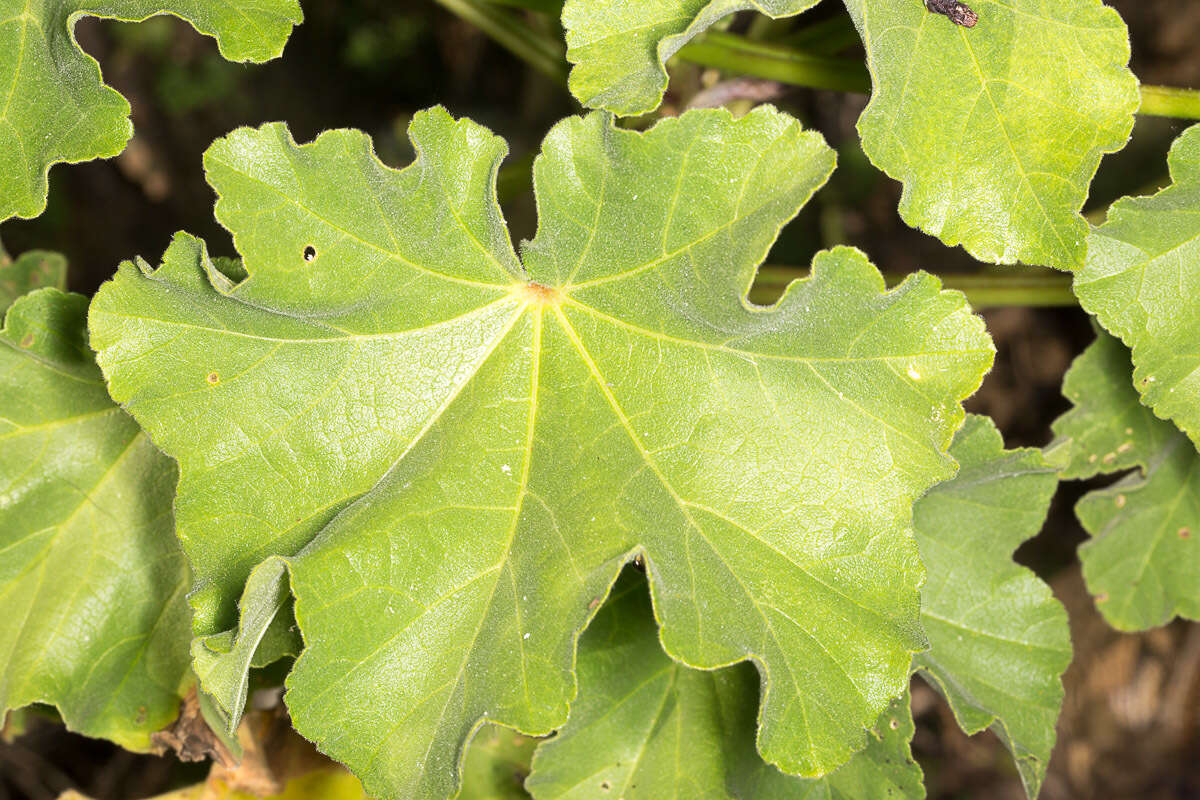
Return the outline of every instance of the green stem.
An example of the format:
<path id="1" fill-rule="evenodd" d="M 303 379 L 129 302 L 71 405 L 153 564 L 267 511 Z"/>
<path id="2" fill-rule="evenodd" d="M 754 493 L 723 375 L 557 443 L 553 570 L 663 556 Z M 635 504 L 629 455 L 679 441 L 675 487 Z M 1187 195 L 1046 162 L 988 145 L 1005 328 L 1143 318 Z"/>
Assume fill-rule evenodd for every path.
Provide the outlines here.
<path id="1" fill-rule="evenodd" d="M 479 29 L 515 55 L 559 84 L 565 86 L 567 73 L 564 57 L 564 46 L 554 38 L 540 32 L 513 13 L 483 0 L 436 0 L 440 5 Z"/>
<path id="2" fill-rule="evenodd" d="M 1021 272 L 1014 270 L 1010 272 L 974 274 L 944 274 L 938 276 L 945 288 L 964 292 L 971 306 L 977 309 L 1010 306 L 1039 307 L 1075 307 L 1078 303 L 1071 289 L 1071 277 L 1065 274 Z M 809 271 L 778 265 L 766 265 L 760 271 L 750 292 L 751 301 L 759 303 L 773 303 L 792 280 L 807 277 Z M 888 286 L 895 286 L 904 280 L 908 275 L 887 273 L 884 277 Z"/>
<path id="3" fill-rule="evenodd" d="M 543 14 L 550 15 L 557 17 L 561 16 L 563 4 L 563 0 L 486 0 L 492 4 L 521 8 Z"/>
<path id="4" fill-rule="evenodd" d="M 778 44 L 788 46 L 815 54 L 832 56 L 849 48 L 858 46 L 861 41 L 858 32 L 849 16 L 840 15 L 824 21 L 810 24 L 794 32 L 773 40 Z"/>
<path id="5" fill-rule="evenodd" d="M 860 60 L 827 56 L 770 43 L 751 41 L 736 35 L 715 31 L 711 31 L 681 48 L 678 58 L 700 65 L 806 87 L 861 93 L 870 92 L 870 77 Z"/>
<path id="6" fill-rule="evenodd" d="M 1200 119 L 1200 91 L 1165 86 L 1143 85 L 1141 89 L 1141 105 L 1138 112 L 1145 115 L 1188 119 Z"/>
<path id="7" fill-rule="evenodd" d="M 860 60 L 829 56 L 778 44 L 752 41 L 733 34 L 711 31 L 682 48 L 678 54 L 681 59 L 704 66 L 811 88 L 867 93 L 871 90 L 870 74 Z M 1143 84 L 1141 88 L 1141 103 L 1138 113 L 1143 115 L 1193 119 L 1200 119 L 1200 91 Z"/>

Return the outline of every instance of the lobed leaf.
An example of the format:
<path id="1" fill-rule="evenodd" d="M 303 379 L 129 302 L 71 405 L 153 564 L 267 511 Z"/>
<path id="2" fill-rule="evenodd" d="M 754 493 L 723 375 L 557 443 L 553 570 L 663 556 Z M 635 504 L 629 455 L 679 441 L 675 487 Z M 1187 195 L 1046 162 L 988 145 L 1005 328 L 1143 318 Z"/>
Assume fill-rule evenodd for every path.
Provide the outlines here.
<path id="1" fill-rule="evenodd" d="M 924 798 L 921 770 L 912 759 L 908 747 L 914 731 L 907 693 L 890 703 L 868 738 L 866 747 L 826 778 L 810 779 L 789 776 L 763 761 L 754 748 L 760 676 L 749 663 L 715 671 L 697 671 L 672 660 L 663 652 L 644 577 L 627 567 L 608 600 L 581 639 L 578 664 L 580 691 L 566 726 L 537 749 L 526 787 L 536 800 L 569 800 L 612 796 L 628 800 L 670 798 L 790 798 L 810 800 L 825 798 Z"/>
<path id="2" fill-rule="evenodd" d="M 215 37 L 222 56 L 233 61 L 263 62 L 279 56 L 293 26 L 303 20 L 298 0 L 94 0 L 0 0 L 0 222 L 12 216 L 31 218 L 41 213 L 46 205 L 48 168 L 57 162 L 75 163 L 119 154 L 132 134 L 129 105 L 123 96 L 102 82 L 97 62 L 78 47 L 72 29 L 84 15 L 138 22 L 156 14 L 170 13 L 187 21 L 203 34 Z"/>
<path id="3" fill-rule="evenodd" d="M 1160 417 L 1171 420 L 1196 443 L 1200 445 L 1200 307 L 1195 298 L 1200 292 L 1200 124 L 1189 129 L 1173 144 L 1168 160 L 1174 184 L 1151 197 L 1125 198 L 1112 205 L 1106 222 L 1089 236 L 1087 265 L 1075 275 L 1074 289 L 1084 308 L 1095 316 L 1102 326 L 1132 348 L 1133 383 L 1144 402 Z"/>
<path id="4" fill-rule="evenodd" d="M 1071 661 L 1071 643 L 1065 610 L 1034 572 L 1013 562 L 1012 552 L 1041 529 L 1058 482 L 1056 471 L 1035 449 L 1004 450 L 1001 436 L 989 418 L 969 415 L 949 451 L 961 466 L 956 477 L 933 488 L 914 507 L 915 531 L 928 577 L 922 593 L 921 621 L 931 648 L 915 657 L 914 666 L 945 695 L 962 729 L 972 735 L 990 726 L 1012 753 L 1029 797 L 1037 797 L 1053 749 L 1056 723 L 1063 701 L 1062 675 Z"/>
<path id="5" fill-rule="evenodd" d="M 174 719 L 187 664 L 188 610 L 183 597 L 189 583 L 187 565 L 172 532 L 171 500 L 176 478 L 175 467 L 110 399 L 85 338 L 86 298 L 47 287 L 22 297 L 8 310 L 0 340 L 0 552 L 0 712 L 36 702 L 55 704 L 69 728 L 86 735 L 110 739 L 129 749 L 148 750 L 150 733 Z"/>
<path id="6" fill-rule="evenodd" d="M 1041 264 L 1069 270 L 1083 265 L 1088 227 L 1079 213 L 1103 154 L 1121 149 L 1128 139 L 1139 100 L 1136 80 L 1128 68 L 1129 40 L 1120 16 L 1098 0 L 978 0 L 978 24 L 969 30 L 927 10 L 919 0 L 845 0 L 862 38 L 873 85 L 872 99 L 858 122 L 863 148 L 874 164 L 905 185 L 899 210 L 906 222 L 987 262 Z M 775 17 L 795 15 L 815 5 L 816 0 L 648 0 L 638 3 L 568 0 L 563 10 L 573 93 L 584 104 L 626 114 L 645 113 L 658 105 L 667 84 L 665 61 L 689 40 L 732 12 L 752 8 Z"/>
<path id="7" fill-rule="evenodd" d="M 277 555 L 287 571 L 305 647 L 288 681 L 287 702 L 298 730 L 357 772 L 373 795 L 447 797 L 457 785 L 463 743 L 484 719 L 541 735 L 561 725 L 574 694 L 574 642 L 626 560 L 644 554 L 669 655 L 707 669 L 751 659 L 766 676 L 759 749 L 784 770 L 821 776 L 863 747 L 867 729 L 905 685 L 912 653 L 925 645 L 917 620 L 921 568 L 911 530 L 912 499 L 955 471 L 945 449 L 993 356 L 992 343 L 961 297 L 920 273 L 890 292 L 864 256 L 847 248 L 824 253 L 774 308 L 750 307 L 744 296 L 775 235 L 833 169 L 832 151 L 788 117 L 765 106 L 738 120 L 722 110 L 692 112 L 642 133 L 617 129 L 603 114 L 566 120 L 551 131 L 533 170 L 541 224 L 518 261 L 494 197 L 494 180 L 504 143 L 477 125 L 436 110 L 416 116 L 411 131 L 418 159 L 399 173 L 379 164 L 363 134 L 336 130 L 298 147 L 280 124 L 235 131 L 205 155 L 221 222 L 232 231 L 248 277 L 236 283 L 209 260 L 200 241 L 179 235 L 157 270 L 125 263 L 92 303 L 91 330 L 111 391 L 181 465 L 177 525 L 198 579 L 193 596 L 197 634 L 215 634 L 236 625 L 238 593 L 255 568 Z"/>
<path id="8" fill-rule="evenodd" d="M 1050 451 L 1063 468 L 1063 477 L 1076 478 L 1134 470 L 1108 488 L 1087 494 L 1075 508 L 1080 521 L 1093 538 L 1079 549 L 1085 579 L 1105 619 L 1119 630 L 1139 630 L 1167 623 L 1175 615 L 1200 620 L 1200 462 L 1200 455 L 1185 435 L 1144 406 L 1129 379 L 1130 353 L 1119 341 L 1103 333 L 1075 362 L 1064 379 L 1064 393 L 1076 406 L 1053 423 L 1057 441 Z"/>

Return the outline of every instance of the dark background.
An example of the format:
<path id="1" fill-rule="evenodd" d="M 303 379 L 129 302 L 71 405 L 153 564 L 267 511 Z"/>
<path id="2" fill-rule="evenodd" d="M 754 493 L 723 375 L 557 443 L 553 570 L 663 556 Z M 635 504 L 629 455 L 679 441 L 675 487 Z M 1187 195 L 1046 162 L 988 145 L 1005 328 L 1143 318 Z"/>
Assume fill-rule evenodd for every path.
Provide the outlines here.
<path id="1" fill-rule="evenodd" d="M 212 218 L 213 194 L 204 181 L 200 156 L 213 139 L 240 125 L 283 119 L 302 143 L 328 127 L 358 127 L 372 134 L 383 162 L 400 167 L 413 157 L 405 130 L 414 111 L 437 103 L 488 126 L 509 141 L 511 152 L 500 193 L 515 241 L 532 235 L 535 223 L 527 164 L 553 122 L 581 110 L 565 90 L 429 0 L 302 0 L 306 21 L 294 32 L 282 59 L 257 67 L 222 61 L 213 43 L 171 17 L 135 25 L 83 20 L 76 29 L 80 44 L 101 62 L 106 80 L 131 100 L 136 136 L 119 158 L 51 169 L 49 209 L 38 220 L 5 222 L 0 233 L 11 254 L 37 248 L 62 250 L 71 262 L 70 288 L 90 294 L 122 261 L 138 254 L 155 264 L 175 230 L 186 230 L 206 238 L 214 255 L 234 255 L 231 238 Z M 1017 554 L 1051 584 L 1070 612 L 1075 650 L 1057 748 L 1043 798 L 1200 798 L 1200 626 L 1180 622 L 1141 634 L 1118 634 L 1100 620 L 1082 584 L 1074 550 L 1085 537 L 1070 509 L 1090 484 L 1063 483 L 1042 534 Z M 900 186 L 871 167 L 860 150 L 854 125 L 866 97 L 792 88 L 774 102 L 818 130 L 839 152 L 839 168 L 831 181 L 787 228 L 769 257 L 770 263 L 805 266 L 818 249 L 841 243 L 857 245 L 886 273 L 968 273 L 984 268 L 963 253 L 905 226 L 896 212 Z M 996 366 L 968 408 L 994 417 L 1010 445 L 1044 446 L 1051 421 L 1068 407 L 1059 393 L 1063 371 L 1093 337 L 1087 317 L 1079 308 L 1000 308 L 983 312 L 999 351 Z M 204 767 L 121 752 L 105 743 L 74 736 L 48 721 L 13 743 L 0 745 L 0 798 L 51 798 L 74 787 L 97 798 L 140 798 L 204 777 Z M 912 699 L 919 727 L 913 744 L 932 798 L 1023 798 L 1008 752 L 989 732 L 969 739 L 960 733 L 942 699 L 917 680 Z M 1134 71 L 1145 83 L 1200 87 L 1200 3 L 1183 0 L 1111 0 L 1132 29 Z M 1129 148 L 1104 160 L 1086 209 L 1096 215 L 1120 195 L 1146 193 L 1167 182 L 1165 152 L 1185 122 L 1140 117 Z M 676 66 L 664 109 L 681 108 L 697 88 L 715 77 L 687 64 Z M 839 4 L 828 3 L 783 25 L 797 28 L 844 13 Z M 555 20 L 530 16 L 529 22 L 557 32 Z M 753 24 L 749 16 L 735 20 L 735 28 Z"/>

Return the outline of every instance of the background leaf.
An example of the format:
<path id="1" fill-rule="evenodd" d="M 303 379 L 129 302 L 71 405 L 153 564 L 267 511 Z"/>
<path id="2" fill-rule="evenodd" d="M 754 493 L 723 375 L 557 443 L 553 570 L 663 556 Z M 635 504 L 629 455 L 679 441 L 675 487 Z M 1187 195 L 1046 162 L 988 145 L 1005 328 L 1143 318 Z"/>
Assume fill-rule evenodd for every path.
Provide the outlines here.
<path id="1" fill-rule="evenodd" d="M 774 17 L 791 16 L 814 6 L 819 0 L 651 0 L 635 3 L 614 3 L 601 0 L 567 0 L 562 9 L 562 22 L 566 33 L 567 59 L 574 65 L 569 77 L 569 89 L 585 107 L 604 109 L 625 116 L 644 114 L 653 110 L 660 104 L 668 83 L 665 63 L 685 44 L 723 18 L 739 11 L 754 10 Z"/>
<path id="2" fill-rule="evenodd" d="M 917 538 L 928 578 L 922 592 L 921 620 L 931 648 L 915 657 L 914 665 L 947 698 L 962 729 L 972 735 L 990 726 L 1012 753 L 1029 797 L 1037 797 L 1055 741 L 1055 727 L 1064 697 L 1060 678 L 1072 659 L 1066 610 L 1032 571 L 1013 562 L 1012 554 L 1021 543 L 1039 533 L 1058 483 L 1056 470 L 1034 449 L 1004 450 L 1002 438 L 990 418 L 971 415 L 956 435 L 950 453 L 961 465 L 956 477 L 931 489 L 913 508 Z"/>
<path id="3" fill-rule="evenodd" d="M 112 740 L 129 749 L 148 749 L 150 733 L 173 720 L 187 663 L 187 566 L 173 535 L 171 509 L 176 472 L 170 460 L 158 452 L 134 422 L 110 400 L 84 336 L 86 297 L 43 288 L 18 300 L 8 311 L 0 338 L 0 594 L 0 711 L 36 702 L 55 704 L 71 730 Z"/>
<path id="4" fill-rule="evenodd" d="M 19 297 L 35 289 L 48 287 L 52 288 L 65 289 L 67 274 L 67 261 L 61 254 L 47 251 L 31 251 L 24 253 L 15 260 L 5 263 L 3 252 L 0 249 L 0 316 Z"/>
<path id="5" fill-rule="evenodd" d="M 1141 404 L 1129 378 L 1129 351 L 1117 340 L 1101 332 L 1095 342 L 1075 361 L 1064 380 L 1064 393 L 1076 406 L 1053 424 L 1057 439 L 1051 450 L 1053 459 L 1063 465 L 1063 477 L 1078 478 L 1136 469 L 1109 488 L 1087 494 L 1076 507 L 1078 518 L 1093 538 L 1079 549 L 1084 578 L 1107 622 L 1121 630 L 1138 630 L 1161 625 L 1176 615 L 1200 619 L 1200 499 L 1200 455 L 1185 435 Z"/>
<path id="6" fill-rule="evenodd" d="M 436 109 L 413 119 L 416 163 L 399 173 L 380 165 L 363 134 L 334 130 L 299 148 L 279 125 L 238 131 L 211 147 L 205 162 L 249 277 L 237 285 L 215 268 L 196 239 L 179 236 L 156 271 L 126 263 L 92 303 L 91 328 L 111 390 L 181 464 L 178 526 L 197 573 L 197 632 L 213 634 L 236 624 L 235 598 L 251 569 L 272 555 L 285 556 L 305 647 L 288 681 L 288 703 L 296 728 L 360 774 L 369 792 L 416 798 L 453 793 L 462 743 L 482 718 L 541 735 L 561 725 L 574 690 L 573 642 L 627 559 L 644 552 L 669 654 L 701 668 L 754 658 L 767 675 L 759 748 L 788 770 L 823 775 L 863 747 L 866 730 L 906 684 L 912 653 L 925 645 L 917 626 L 920 567 L 911 531 L 912 499 L 954 471 L 945 449 L 992 357 L 992 343 L 961 297 L 920 273 L 889 292 L 865 256 L 847 249 L 830 252 L 770 310 L 750 306 L 742 299 L 777 232 L 829 174 L 833 156 L 819 138 L 765 106 L 738 120 L 724 111 L 693 112 L 640 133 L 616 129 L 604 114 L 565 120 L 551 132 L 534 167 L 540 230 L 518 263 L 494 200 L 494 175 L 504 145 L 480 127 Z"/>
<path id="7" fill-rule="evenodd" d="M 529 795 L 523 789 L 537 741 L 498 725 L 485 725 L 474 735 L 466 752 L 463 768 L 463 786 L 457 796 L 458 800 L 528 800 Z"/>
<path id="8" fill-rule="evenodd" d="M 1120 15 L 1097 0 L 1020 0 L 976 3 L 980 22 L 972 29 L 960 28 L 915 0 L 845 0 L 865 45 L 873 86 L 871 101 L 858 122 L 864 150 L 874 164 L 905 185 L 899 209 L 905 221 L 953 246 L 961 244 L 979 260 L 1009 264 L 1019 261 L 1071 270 L 1083 264 L 1087 226 L 1079 213 L 1103 154 L 1121 149 L 1128 139 L 1139 100 L 1136 80 L 1128 68 L 1130 42 Z M 568 0 L 562 14 L 572 63 L 571 90 L 583 104 L 626 114 L 644 113 L 659 105 L 666 85 L 665 59 L 718 19 L 740 9 L 756 9 L 775 16 L 795 15 L 815 5 L 814 0 L 650 0 L 632 5 L 601 0 Z"/>
<path id="9" fill-rule="evenodd" d="M 644 575 L 627 567 L 606 603 L 581 639 L 578 664 L 580 692 L 566 726 L 537 749 L 527 787 L 536 800 L 606 797 L 639 798 L 808 798 L 923 798 L 921 771 L 908 752 L 913 728 L 907 692 L 883 713 L 865 748 L 828 777 L 814 780 L 789 776 L 763 761 L 754 748 L 760 677 L 752 665 L 744 664 L 711 672 L 692 669 L 670 659 L 661 648 Z"/>
<path id="10" fill-rule="evenodd" d="M 222 55 L 229 60 L 260 62 L 278 57 L 293 26 L 303 20 L 298 0 L 227 0 L 218 3 L 207 0 L 92 0 L 0 0 L 0 86 L 6 90 L 0 93 L 0 222 L 12 216 L 35 217 L 45 209 L 48 167 L 58 162 L 76 162 L 114 156 L 123 150 L 132 133 L 127 100 L 102 82 L 97 62 L 78 47 L 72 30 L 78 17 L 85 15 L 128 21 L 142 20 L 164 12 L 183 18 L 202 33 L 215 37 Z"/>
<path id="11" fill-rule="evenodd" d="M 1200 445 L 1200 304 L 1195 300 L 1200 294 L 1200 124 L 1189 129 L 1174 143 L 1168 159 L 1174 184 L 1151 197 L 1126 198 L 1112 204 L 1107 222 L 1090 235 L 1087 265 L 1075 276 L 1074 289 L 1082 305 L 1107 329 L 1132 349 L 1133 385 L 1158 416 L 1171 420 Z"/>

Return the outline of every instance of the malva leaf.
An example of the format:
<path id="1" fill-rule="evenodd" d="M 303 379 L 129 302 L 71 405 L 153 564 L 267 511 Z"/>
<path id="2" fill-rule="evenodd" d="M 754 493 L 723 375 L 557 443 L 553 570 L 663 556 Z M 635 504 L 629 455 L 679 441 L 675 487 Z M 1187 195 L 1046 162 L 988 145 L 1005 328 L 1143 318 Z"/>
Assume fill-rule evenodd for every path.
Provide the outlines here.
<path id="1" fill-rule="evenodd" d="M 917 623 L 921 568 L 911 530 L 912 500 L 955 469 L 945 450 L 962 417 L 961 403 L 992 363 L 992 342 L 961 296 L 921 273 L 888 292 L 878 271 L 856 250 L 829 251 L 769 310 L 748 305 L 744 294 L 776 235 L 832 170 L 833 154 L 818 136 L 768 106 L 738 119 L 721 110 L 691 112 L 641 133 L 617 129 L 605 114 L 567 120 L 552 129 L 533 168 L 540 230 L 518 261 L 495 199 L 495 175 L 505 145 L 482 127 L 434 109 L 413 118 L 414 164 L 399 173 L 380 165 L 363 133 L 336 130 L 298 147 L 280 124 L 240 130 L 215 143 L 204 159 L 222 223 L 232 231 L 248 277 L 237 283 L 215 268 L 198 240 L 179 235 L 157 270 L 126 263 L 92 302 L 90 330 L 112 392 L 182 466 L 176 520 L 198 580 L 193 599 L 198 634 L 218 633 L 236 624 L 235 600 L 252 569 L 276 555 L 286 565 L 305 648 L 288 680 L 287 702 L 297 729 L 359 775 L 374 796 L 445 797 L 457 787 L 462 745 L 482 719 L 541 735 L 561 726 L 574 693 L 574 642 L 626 560 L 644 554 L 669 655 L 707 669 L 751 658 L 767 676 L 758 746 L 767 759 L 791 772 L 824 775 L 862 747 L 879 713 L 905 686 L 912 653 L 926 644 Z"/>
<path id="2" fill-rule="evenodd" d="M 190 582 L 186 561 L 173 534 L 171 504 L 176 478 L 176 467 L 153 446 L 134 421 L 112 402 L 87 344 L 84 326 L 88 299 L 48 287 L 22 297 L 8 310 L 0 337 L 0 563 L 0 712 L 39 701 L 57 706 L 69 729 L 91 736 L 107 738 L 129 749 L 148 750 L 150 733 L 173 720 L 187 667 L 188 609 L 184 596 Z"/>
<path id="3" fill-rule="evenodd" d="M 67 273 L 67 261 L 60 253 L 45 251 L 29 251 L 9 262 L 0 249 L 0 316 L 19 297 L 35 289 L 48 287 L 52 288 L 65 289 Z"/>
<path id="4" fill-rule="evenodd" d="M 140 21 L 157 14 L 169 13 L 187 21 L 202 33 L 216 38 L 221 55 L 232 61 L 263 62 L 279 56 L 293 26 L 303 21 L 298 0 L 92 0 L 0 0 L 0 222 L 14 215 L 27 218 L 38 216 L 46 206 L 48 169 L 57 162 L 73 163 L 118 155 L 132 135 L 129 104 L 123 96 L 102 82 L 97 62 L 81 50 L 74 39 L 73 27 L 84 15 L 126 21 Z"/>
<path id="5" fill-rule="evenodd" d="M 914 667 L 946 697 L 962 729 L 970 735 L 991 727 L 1012 754 L 1029 797 L 1037 797 L 1053 749 L 1056 723 L 1063 701 L 1062 675 L 1071 661 L 1071 642 L 1065 609 L 1035 574 L 1011 560 L 1014 550 L 1041 529 L 1058 482 L 1056 469 L 1034 449 L 1004 450 L 1002 438 L 989 418 L 969 415 L 949 450 L 961 467 L 954 478 L 933 488 L 914 505 L 915 533 L 928 577 L 922 592 L 921 620 L 931 648 L 915 657 Z"/>
<path id="6" fill-rule="evenodd" d="M 1200 446 L 1200 304 L 1195 300 L 1200 291 L 1200 125 L 1189 128 L 1172 146 L 1168 159 L 1174 184 L 1150 197 L 1124 198 L 1111 206 L 1106 223 L 1091 233 L 1086 266 L 1075 275 L 1074 290 L 1084 308 L 1095 316 L 1102 326 L 1132 349 L 1133 382 L 1144 402 L 1160 417 L 1171 420 Z"/>
<path id="7" fill-rule="evenodd" d="M 1084 578 L 1103 616 L 1115 628 L 1127 631 L 1140 630 L 1164 624 L 1176 615 L 1200 620 L 1200 454 L 1184 434 L 1143 405 L 1130 379 L 1130 353 L 1117 339 L 1100 332 L 1096 341 L 1073 363 L 1064 380 L 1064 395 L 1076 405 L 1053 424 L 1056 440 L 1050 448 L 1051 458 L 1062 465 L 1062 477 L 1078 479 L 1134 469 L 1111 487 L 1086 494 L 1075 507 L 1079 520 L 1093 538 L 1079 549 Z"/>
<path id="8" fill-rule="evenodd" d="M 1128 139 L 1139 102 L 1136 79 L 1127 67 L 1130 53 L 1127 29 L 1117 13 L 1097 0 L 1014 0 L 1010 3 L 978 2 L 978 25 L 968 30 L 929 10 L 918 0 L 845 0 L 863 40 L 873 84 L 872 98 L 858 122 L 863 148 L 873 163 L 904 185 L 899 211 L 906 222 L 986 262 L 1040 264 L 1071 270 L 1083 265 L 1088 227 L 1079 213 L 1103 154 L 1121 149 Z M 605 0 L 568 0 L 563 10 L 573 93 L 584 104 L 626 114 L 644 113 L 659 105 L 666 85 L 665 59 L 720 18 L 738 10 L 753 9 L 775 17 L 795 15 L 815 5 L 816 0 L 648 0 L 638 3 L 612 3 Z"/>
<path id="9" fill-rule="evenodd" d="M 745 663 L 715 671 L 694 670 L 670 659 L 661 648 L 644 576 L 627 567 L 606 603 L 581 638 L 578 663 L 580 693 L 565 727 L 538 747 L 526 787 L 536 800 L 582 800 L 599 797 L 656 800 L 663 798 L 745 798 L 754 800 L 844 798 L 924 798 L 921 770 L 912 759 L 908 747 L 914 731 L 907 692 L 892 703 L 879 720 L 863 751 L 825 778 L 808 779 L 785 775 L 762 760 L 754 748 L 760 677 L 752 665 Z"/>

